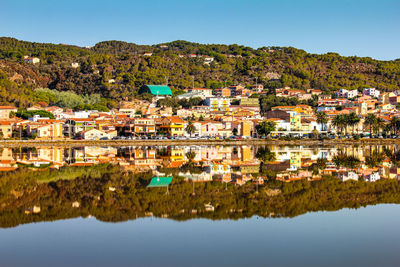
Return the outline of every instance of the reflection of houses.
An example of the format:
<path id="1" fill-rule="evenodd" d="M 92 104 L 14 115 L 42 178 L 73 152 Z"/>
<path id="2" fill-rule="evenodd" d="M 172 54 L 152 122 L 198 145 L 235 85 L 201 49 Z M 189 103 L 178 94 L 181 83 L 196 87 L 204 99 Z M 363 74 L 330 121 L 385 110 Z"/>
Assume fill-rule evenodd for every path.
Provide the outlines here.
<path id="1" fill-rule="evenodd" d="M 321 176 L 317 175 L 313 175 L 311 171 L 303 170 L 299 170 L 295 172 L 288 172 L 278 173 L 276 177 L 276 181 L 277 180 L 285 182 L 288 182 L 306 179 L 309 180 L 317 180 L 321 179 Z"/>
<path id="2" fill-rule="evenodd" d="M 12 154 L 12 149 L 10 148 L 2 148 L 0 151 L 0 171 L 10 171 L 14 170 L 18 168 Z"/>
<path id="3" fill-rule="evenodd" d="M 86 147 L 74 147 L 68 151 L 68 163 L 72 166 L 89 166 L 94 164 L 98 164 L 99 162 L 97 155 L 92 155 L 88 153 L 86 153 Z"/>
<path id="4" fill-rule="evenodd" d="M 156 157 L 157 153 L 156 149 L 152 148 L 138 147 L 140 148 L 129 148 L 120 150 L 118 155 L 124 159 L 126 163 L 132 166 L 144 167 L 148 167 L 149 168 L 154 169 L 159 165 L 159 161 Z M 120 163 L 120 164 L 125 165 L 124 163 Z"/>
<path id="5" fill-rule="evenodd" d="M 63 152 L 63 148 L 60 147 L 56 148 L 52 147 L 50 148 L 40 147 L 38 148 L 33 148 L 26 151 L 15 154 L 17 162 L 21 164 L 27 165 L 31 165 L 35 167 L 49 166 L 52 165 L 62 166 L 64 163 Z"/>
<path id="6" fill-rule="evenodd" d="M 206 172 L 196 173 L 192 173 L 188 172 L 184 173 L 180 172 L 179 175 L 180 176 L 184 177 L 185 179 L 190 181 L 193 182 L 205 182 L 212 181 L 212 176 L 211 174 Z"/>
<path id="7" fill-rule="evenodd" d="M 359 175 L 353 171 L 345 171 L 347 172 L 342 172 L 337 174 L 339 179 L 343 182 L 350 180 L 358 181 L 357 180 L 359 179 Z"/>

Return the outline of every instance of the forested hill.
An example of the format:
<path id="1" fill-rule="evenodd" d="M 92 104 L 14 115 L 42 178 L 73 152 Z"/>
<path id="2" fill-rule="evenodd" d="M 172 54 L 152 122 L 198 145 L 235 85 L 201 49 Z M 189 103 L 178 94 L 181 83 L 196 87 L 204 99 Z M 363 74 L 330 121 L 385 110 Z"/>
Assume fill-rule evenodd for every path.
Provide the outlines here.
<path id="1" fill-rule="evenodd" d="M 383 91 L 391 91 L 400 89 L 400 60 L 384 61 L 358 57 L 343 57 L 336 53 L 329 53 L 321 55 L 313 54 L 290 47 L 263 47 L 256 49 L 238 45 L 208 45 L 179 41 L 149 46 L 117 41 L 107 41 L 101 42 L 92 47 L 85 48 L 71 45 L 38 43 L 22 41 L 13 38 L 1 37 L 0 42 L 0 104 L 14 104 L 18 106 L 27 106 L 39 101 L 51 102 L 51 99 L 44 99 L 33 90 L 40 87 L 72 92 L 81 95 L 99 94 L 108 101 L 108 106 L 123 99 L 136 99 L 138 90 L 142 84 L 164 84 L 167 80 L 175 93 L 192 85 L 192 81 L 194 77 L 196 87 L 218 88 L 227 85 L 240 83 L 250 87 L 256 80 L 272 92 L 274 88 L 285 86 L 301 89 L 321 89 L 328 92 L 340 88 L 354 88 L 375 87 Z M 31 56 L 40 58 L 40 63 L 35 65 L 23 62 L 23 56 Z M 204 64 L 205 56 L 213 57 L 214 61 L 208 65 Z M 78 63 L 79 67 L 73 68 L 71 63 Z M 187 57 L 195 53 L 198 57 Z M 153 53 L 145 57 L 144 53 Z"/>

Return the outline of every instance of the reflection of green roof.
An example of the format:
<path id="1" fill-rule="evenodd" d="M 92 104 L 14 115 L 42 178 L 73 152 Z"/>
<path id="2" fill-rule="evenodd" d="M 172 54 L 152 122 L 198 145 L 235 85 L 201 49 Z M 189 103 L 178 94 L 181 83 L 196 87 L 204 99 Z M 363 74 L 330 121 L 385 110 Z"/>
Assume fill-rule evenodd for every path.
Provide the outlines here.
<path id="1" fill-rule="evenodd" d="M 172 178 L 174 177 L 159 177 L 157 176 L 152 178 L 150 184 L 146 187 L 164 187 L 169 185 L 172 181 Z"/>
<path id="2" fill-rule="evenodd" d="M 149 93 L 153 95 L 158 95 L 162 96 L 167 95 L 172 95 L 172 91 L 171 90 L 168 86 L 164 85 L 145 85 L 140 89 L 139 93 Z"/>

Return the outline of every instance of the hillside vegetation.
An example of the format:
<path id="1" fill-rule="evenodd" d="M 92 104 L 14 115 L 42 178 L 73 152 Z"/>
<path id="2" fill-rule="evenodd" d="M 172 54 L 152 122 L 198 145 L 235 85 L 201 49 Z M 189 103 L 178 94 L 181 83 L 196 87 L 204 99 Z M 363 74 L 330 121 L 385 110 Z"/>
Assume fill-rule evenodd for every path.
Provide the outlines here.
<path id="1" fill-rule="evenodd" d="M 24 107 L 39 101 L 35 88 L 46 88 L 61 91 L 70 91 L 80 95 L 88 95 L 98 94 L 102 97 L 108 99 L 107 107 L 115 106 L 118 101 L 138 98 L 138 89 L 144 84 L 165 84 L 167 80 L 176 95 L 183 89 L 192 86 L 193 80 L 196 87 L 216 88 L 239 83 L 249 86 L 255 83 L 255 78 L 271 92 L 276 88 L 286 86 L 301 89 L 321 89 L 327 92 L 340 88 L 356 89 L 373 86 L 382 91 L 392 91 L 400 89 L 400 60 L 381 61 L 370 58 L 350 57 L 343 57 L 336 53 L 329 53 L 321 55 L 313 54 L 291 47 L 263 47 L 256 49 L 238 45 L 209 45 L 180 41 L 150 46 L 116 41 L 103 41 L 89 48 L 60 44 L 51 44 L 28 42 L 2 36 L 0 40 L 0 86 L 1 104 L 13 104 Z M 40 58 L 41 62 L 35 65 L 23 62 L 23 56 L 34 56 Z M 188 54 L 215 57 L 210 65 L 204 64 L 204 57 L 188 58 Z M 143 56 L 144 52 L 153 53 L 152 56 Z M 71 63 L 79 63 L 79 67 L 73 68 Z"/>

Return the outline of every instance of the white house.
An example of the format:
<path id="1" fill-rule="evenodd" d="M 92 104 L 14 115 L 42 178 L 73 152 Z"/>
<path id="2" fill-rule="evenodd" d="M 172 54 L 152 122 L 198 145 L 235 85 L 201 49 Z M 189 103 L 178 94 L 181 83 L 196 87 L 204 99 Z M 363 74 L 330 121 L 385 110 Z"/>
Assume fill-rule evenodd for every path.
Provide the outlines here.
<path id="1" fill-rule="evenodd" d="M 210 65 L 209 64 L 214 61 L 214 58 L 212 57 L 205 57 L 204 60 L 204 64 Z"/>
<path id="2" fill-rule="evenodd" d="M 357 89 L 351 90 L 344 89 L 340 89 L 337 93 L 337 97 L 342 98 L 347 98 L 347 99 L 356 97 L 358 95 L 358 91 Z"/>
<path id="3" fill-rule="evenodd" d="M 108 131 L 107 132 L 96 129 L 89 129 L 91 130 L 84 131 L 80 133 L 83 139 L 88 140 L 98 140 L 102 138 L 106 138 L 111 139 L 116 136 L 117 136 L 117 132 L 116 130 Z"/>
<path id="4" fill-rule="evenodd" d="M 185 92 L 190 93 L 195 93 L 201 95 L 205 97 L 211 97 L 213 96 L 212 91 L 212 89 L 204 88 L 191 88 L 187 89 L 184 89 Z"/>
<path id="5" fill-rule="evenodd" d="M 363 90 L 363 94 L 366 95 L 376 98 L 379 98 L 380 94 L 380 91 L 378 90 L 375 89 L 377 88 L 364 88 Z"/>
<path id="6" fill-rule="evenodd" d="M 364 179 L 365 181 L 374 182 L 380 179 L 380 175 L 379 172 L 376 172 L 372 173 L 368 175 L 364 176 Z"/>
<path id="7" fill-rule="evenodd" d="M 358 181 L 359 177 L 360 176 L 356 173 L 352 171 L 348 171 L 350 172 L 343 172 L 338 174 L 339 179 L 343 182 L 350 180 Z"/>

